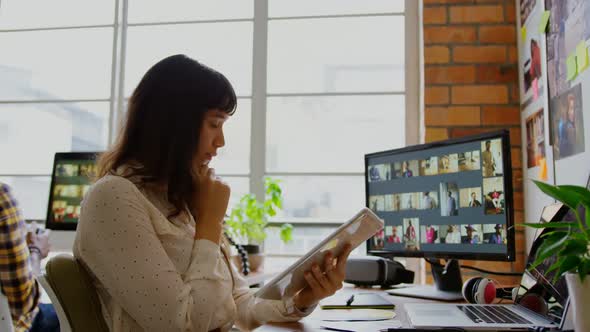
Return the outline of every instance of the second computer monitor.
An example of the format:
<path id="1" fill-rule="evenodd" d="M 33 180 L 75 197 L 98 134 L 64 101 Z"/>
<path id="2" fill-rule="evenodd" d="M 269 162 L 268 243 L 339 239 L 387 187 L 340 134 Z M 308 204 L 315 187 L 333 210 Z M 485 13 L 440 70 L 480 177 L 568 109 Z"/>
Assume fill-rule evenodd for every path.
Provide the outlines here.
<path id="1" fill-rule="evenodd" d="M 85 194 L 90 187 L 96 175 L 96 162 L 97 152 L 60 152 L 55 154 L 49 197 L 46 225 L 46 229 L 59 230 L 76 230 L 81 208 L 81 202 Z"/>
<path id="2" fill-rule="evenodd" d="M 514 260 L 514 235 L 512 209 L 512 184 L 509 135 L 508 130 L 369 154 L 365 158 L 366 205 L 386 221 L 384 229 L 367 242 L 369 254 L 393 256 L 499 260 Z"/>

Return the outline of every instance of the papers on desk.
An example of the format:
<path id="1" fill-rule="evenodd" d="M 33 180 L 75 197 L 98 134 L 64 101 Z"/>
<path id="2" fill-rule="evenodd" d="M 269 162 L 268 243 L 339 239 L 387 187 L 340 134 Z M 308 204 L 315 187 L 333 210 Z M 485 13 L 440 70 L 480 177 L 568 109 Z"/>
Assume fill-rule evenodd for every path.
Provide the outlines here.
<path id="1" fill-rule="evenodd" d="M 324 322 L 321 324 L 321 328 L 327 330 L 333 331 L 352 332 L 360 331 L 365 332 L 377 332 L 389 329 L 398 328 L 402 327 L 401 321 L 397 320 L 383 320 L 385 321 L 362 322 Z"/>
<path id="2" fill-rule="evenodd" d="M 321 321 L 329 321 L 336 322 L 340 321 L 351 322 L 364 321 L 362 322 L 371 321 L 375 321 L 388 320 L 392 319 L 396 316 L 395 312 L 390 310 L 372 309 L 334 309 L 330 310 L 322 310 L 321 315 Z"/>

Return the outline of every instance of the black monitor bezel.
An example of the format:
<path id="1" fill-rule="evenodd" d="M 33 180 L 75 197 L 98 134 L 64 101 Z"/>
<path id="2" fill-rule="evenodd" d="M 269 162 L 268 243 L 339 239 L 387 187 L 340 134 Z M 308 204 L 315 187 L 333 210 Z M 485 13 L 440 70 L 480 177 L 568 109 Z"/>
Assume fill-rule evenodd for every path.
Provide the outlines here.
<path id="1" fill-rule="evenodd" d="M 507 217 L 507 223 L 506 227 L 507 237 L 507 251 L 505 254 L 489 253 L 468 253 L 444 252 L 430 253 L 407 251 L 369 250 L 371 238 L 366 241 L 368 255 L 380 256 L 389 258 L 398 257 L 433 258 L 440 259 L 453 259 L 503 261 L 515 261 L 515 240 L 512 172 L 510 138 L 510 132 L 506 128 L 498 131 L 488 132 L 480 134 L 417 145 L 367 154 L 365 154 L 364 162 L 365 190 L 365 205 L 369 208 L 369 188 L 368 173 L 369 159 L 382 156 L 416 151 L 472 142 L 495 139 L 502 139 L 502 144 L 505 198 L 506 202 L 505 213 Z"/>
<path id="2" fill-rule="evenodd" d="M 71 160 L 72 161 L 85 160 L 96 160 L 100 152 L 56 152 L 54 158 L 51 179 L 51 183 L 49 189 L 49 198 L 47 208 L 47 213 L 45 223 L 45 229 L 57 230 L 76 231 L 78 222 L 74 223 L 53 222 L 51 217 L 52 211 L 54 186 L 56 185 L 56 167 L 59 162 Z"/>

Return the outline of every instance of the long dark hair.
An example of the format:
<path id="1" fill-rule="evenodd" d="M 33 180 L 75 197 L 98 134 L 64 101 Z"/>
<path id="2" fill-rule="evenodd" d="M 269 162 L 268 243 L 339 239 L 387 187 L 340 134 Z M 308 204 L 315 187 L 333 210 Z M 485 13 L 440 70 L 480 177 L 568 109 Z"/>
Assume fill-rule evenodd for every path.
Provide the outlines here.
<path id="1" fill-rule="evenodd" d="M 217 109 L 231 115 L 235 112 L 237 100 L 233 87 L 224 75 L 184 55 L 173 55 L 160 61 L 148 70 L 134 91 L 129 101 L 126 121 L 114 145 L 100 156 L 98 164 L 98 179 L 114 171 L 120 166 L 130 163 L 139 163 L 140 167 L 130 168 L 129 176 L 140 176 L 142 181 L 165 185 L 167 189 L 168 200 L 177 210 L 171 215 L 177 215 L 187 207 L 192 208 L 193 197 L 198 194 L 192 169 L 194 156 L 198 148 L 200 133 L 205 114 L 208 110 Z"/>

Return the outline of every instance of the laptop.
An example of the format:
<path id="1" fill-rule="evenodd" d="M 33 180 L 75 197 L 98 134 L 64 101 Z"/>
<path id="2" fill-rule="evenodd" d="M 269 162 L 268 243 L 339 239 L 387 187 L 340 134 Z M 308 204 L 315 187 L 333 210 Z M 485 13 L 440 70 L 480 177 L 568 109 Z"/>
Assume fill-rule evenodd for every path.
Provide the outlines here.
<path id="1" fill-rule="evenodd" d="M 414 328 L 451 327 L 457 327 L 469 330 L 496 330 L 500 329 L 527 330 L 532 326 L 552 328 L 560 328 L 565 321 L 565 316 L 567 312 L 568 293 L 565 278 L 561 277 L 556 282 L 552 282 L 556 271 L 546 272 L 557 257 L 553 256 L 548 258 L 541 264 L 531 271 L 525 270 L 522 276 L 516 299 L 514 304 L 463 304 L 435 303 L 431 304 L 419 303 L 410 303 L 404 305 L 409 320 Z M 545 221 L 568 220 L 567 207 L 553 204 L 544 208 L 541 219 Z M 531 248 L 527 263 L 527 268 L 535 260 L 538 249 L 543 240 L 542 235 L 551 229 L 545 229 L 538 234 Z"/>

